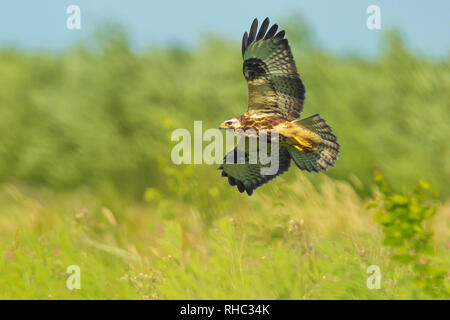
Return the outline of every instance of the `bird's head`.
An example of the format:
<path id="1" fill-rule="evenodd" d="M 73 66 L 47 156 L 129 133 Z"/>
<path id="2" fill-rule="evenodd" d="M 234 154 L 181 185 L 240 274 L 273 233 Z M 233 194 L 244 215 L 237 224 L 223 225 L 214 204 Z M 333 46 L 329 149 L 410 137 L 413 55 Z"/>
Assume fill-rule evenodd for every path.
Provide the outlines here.
<path id="1" fill-rule="evenodd" d="M 224 121 L 222 124 L 221 123 L 219 128 L 222 129 L 227 129 L 236 130 L 241 128 L 241 123 L 239 119 L 237 118 L 231 118 L 231 119 Z"/>

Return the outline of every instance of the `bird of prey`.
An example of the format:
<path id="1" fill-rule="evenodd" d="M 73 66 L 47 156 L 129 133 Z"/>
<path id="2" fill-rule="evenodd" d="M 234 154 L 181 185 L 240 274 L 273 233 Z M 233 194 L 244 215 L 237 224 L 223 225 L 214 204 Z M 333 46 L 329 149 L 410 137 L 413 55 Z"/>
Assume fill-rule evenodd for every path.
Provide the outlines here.
<path id="1" fill-rule="evenodd" d="M 230 186 L 236 186 L 241 193 L 245 191 L 251 196 L 255 189 L 288 170 L 292 159 L 299 169 L 318 172 L 334 165 L 340 148 L 330 126 L 317 114 L 304 119 L 300 119 L 305 99 L 305 88 L 299 76 L 293 56 L 284 30 L 277 32 L 278 27 L 276 23 L 269 28 L 270 21 L 267 17 L 261 25 L 258 32 L 258 20 L 254 19 L 249 32 L 244 33 L 242 41 L 243 73 L 248 85 L 248 107 L 246 112 L 242 115 L 223 122 L 219 127 L 223 129 L 244 132 L 250 129 L 255 130 L 257 140 L 260 133 L 265 131 L 268 136 L 275 130 L 279 136 L 278 171 L 273 174 L 263 175 L 260 169 L 265 166 L 259 162 L 249 163 L 249 148 L 244 146 L 244 153 L 239 155 L 237 146 L 226 154 L 223 164 L 219 168 L 222 172 L 222 176 L 228 178 Z M 236 163 L 237 158 L 242 158 L 243 161 Z M 235 163 L 226 160 L 233 158 Z M 241 141 L 246 138 L 245 133 Z"/>

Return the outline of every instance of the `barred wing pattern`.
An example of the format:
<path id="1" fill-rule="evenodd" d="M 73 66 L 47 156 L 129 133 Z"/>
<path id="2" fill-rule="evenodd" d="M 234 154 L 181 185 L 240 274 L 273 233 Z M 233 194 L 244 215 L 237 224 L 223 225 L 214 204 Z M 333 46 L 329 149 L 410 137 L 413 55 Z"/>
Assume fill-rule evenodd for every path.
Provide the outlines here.
<path id="1" fill-rule="evenodd" d="M 284 38 L 285 30 L 277 32 L 278 26 L 275 24 L 267 31 L 270 22 L 266 17 L 257 33 L 258 23 L 257 18 L 253 22 L 249 34 L 245 32 L 242 42 L 243 68 L 244 76 L 247 80 L 249 93 L 248 100 L 248 111 L 257 111 L 263 113 L 279 115 L 290 121 L 297 119 L 302 111 L 305 97 L 305 89 L 297 70 L 287 39 Z"/>
<path id="2" fill-rule="evenodd" d="M 289 169 L 291 161 L 290 155 L 286 148 L 280 146 L 278 161 L 278 171 L 272 175 L 261 175 L 261 169 L 265 166 L 259 163 L 253 164 L 249 164 L 249 156 L 248 152 L 238 152 L 237 146 L 227 154 L 224 159 L 224 163 L 219 168 L 222 172 L 222 177 L 227 177 L 228 181 L 231 186 L 237 186 L 238 189 L 242 194 L 245 190 L 249 196 L 254 192 L 252 191 L 285 172 Z M 233 163 L 226 163 L 226 158 L 233 159 Z"/>

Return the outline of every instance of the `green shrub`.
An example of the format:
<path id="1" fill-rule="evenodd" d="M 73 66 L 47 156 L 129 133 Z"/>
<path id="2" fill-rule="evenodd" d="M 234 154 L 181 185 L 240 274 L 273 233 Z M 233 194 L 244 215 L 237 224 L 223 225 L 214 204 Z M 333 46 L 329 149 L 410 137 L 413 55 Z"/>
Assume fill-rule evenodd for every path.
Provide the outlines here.
<path id="1" fill-rule="evenodd" d="M 368 206 L 378 208 L 374 216 L 374 220 L 382 225 L 384 236 L 383 245 L 393 248 L 392 260 L 411 267 L 414 272 L 417 285 L 428 294 L 434 297 L 450 296 L 450 289 L 448 281 L 448 271 L 434 254 L 432 239 L 433 234 L 430 222 L 436 212 L 437 205 L 436 195 L 429 195 L 429 183 L 421 180 L 412 192 L 396 193 L 379 170 L 375 175 L 375 180 L 379 187 L 380 194 L 376 202 L 372 203 Z"/>

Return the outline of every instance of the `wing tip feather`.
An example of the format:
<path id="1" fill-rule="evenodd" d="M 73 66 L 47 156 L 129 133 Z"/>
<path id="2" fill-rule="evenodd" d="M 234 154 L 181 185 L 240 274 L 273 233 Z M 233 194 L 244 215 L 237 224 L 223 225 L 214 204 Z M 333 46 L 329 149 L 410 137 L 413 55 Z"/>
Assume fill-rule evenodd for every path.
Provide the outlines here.
<path id="1" fill-rule="evenodd" d="M 244 56 L 245 52 L 250 45 L 255 42 L 261 40 L 265 40 L 273 38 L 284 39 L 285 31 L 281 29 L 277 34 L 278 26 L 276 23 L 272 25 L 269 30 L 270 20 L 267 16 L 262 23 L 258 32 L 258 20 L 256 17 L 253 21 L 249 32 L 246 31 L 243 36 L 242 43 L 242 56 Z"/>
<path id="2" fill-rule="evenodd" d="M 228 181 L 231 186 L 236 186 L 240 193 L 246 192 L 248 196 L 251 196 L 256 189 L 260 187 L 282 174 L 289 170 L 291 161 L 291 157 L 288 153 L 284 153 L 284 159 L 282 163 L 280 159 L 280 161 L 278 170 L 275 174 L 267 176 L 256 178 L 251 181 L 246 179 L 245 182 L 233 177 L 225 172 L 223 165 L 221 165 L 218 169 L 222 170 L 221 175 L 223 177 L 227 177 Z"/>

